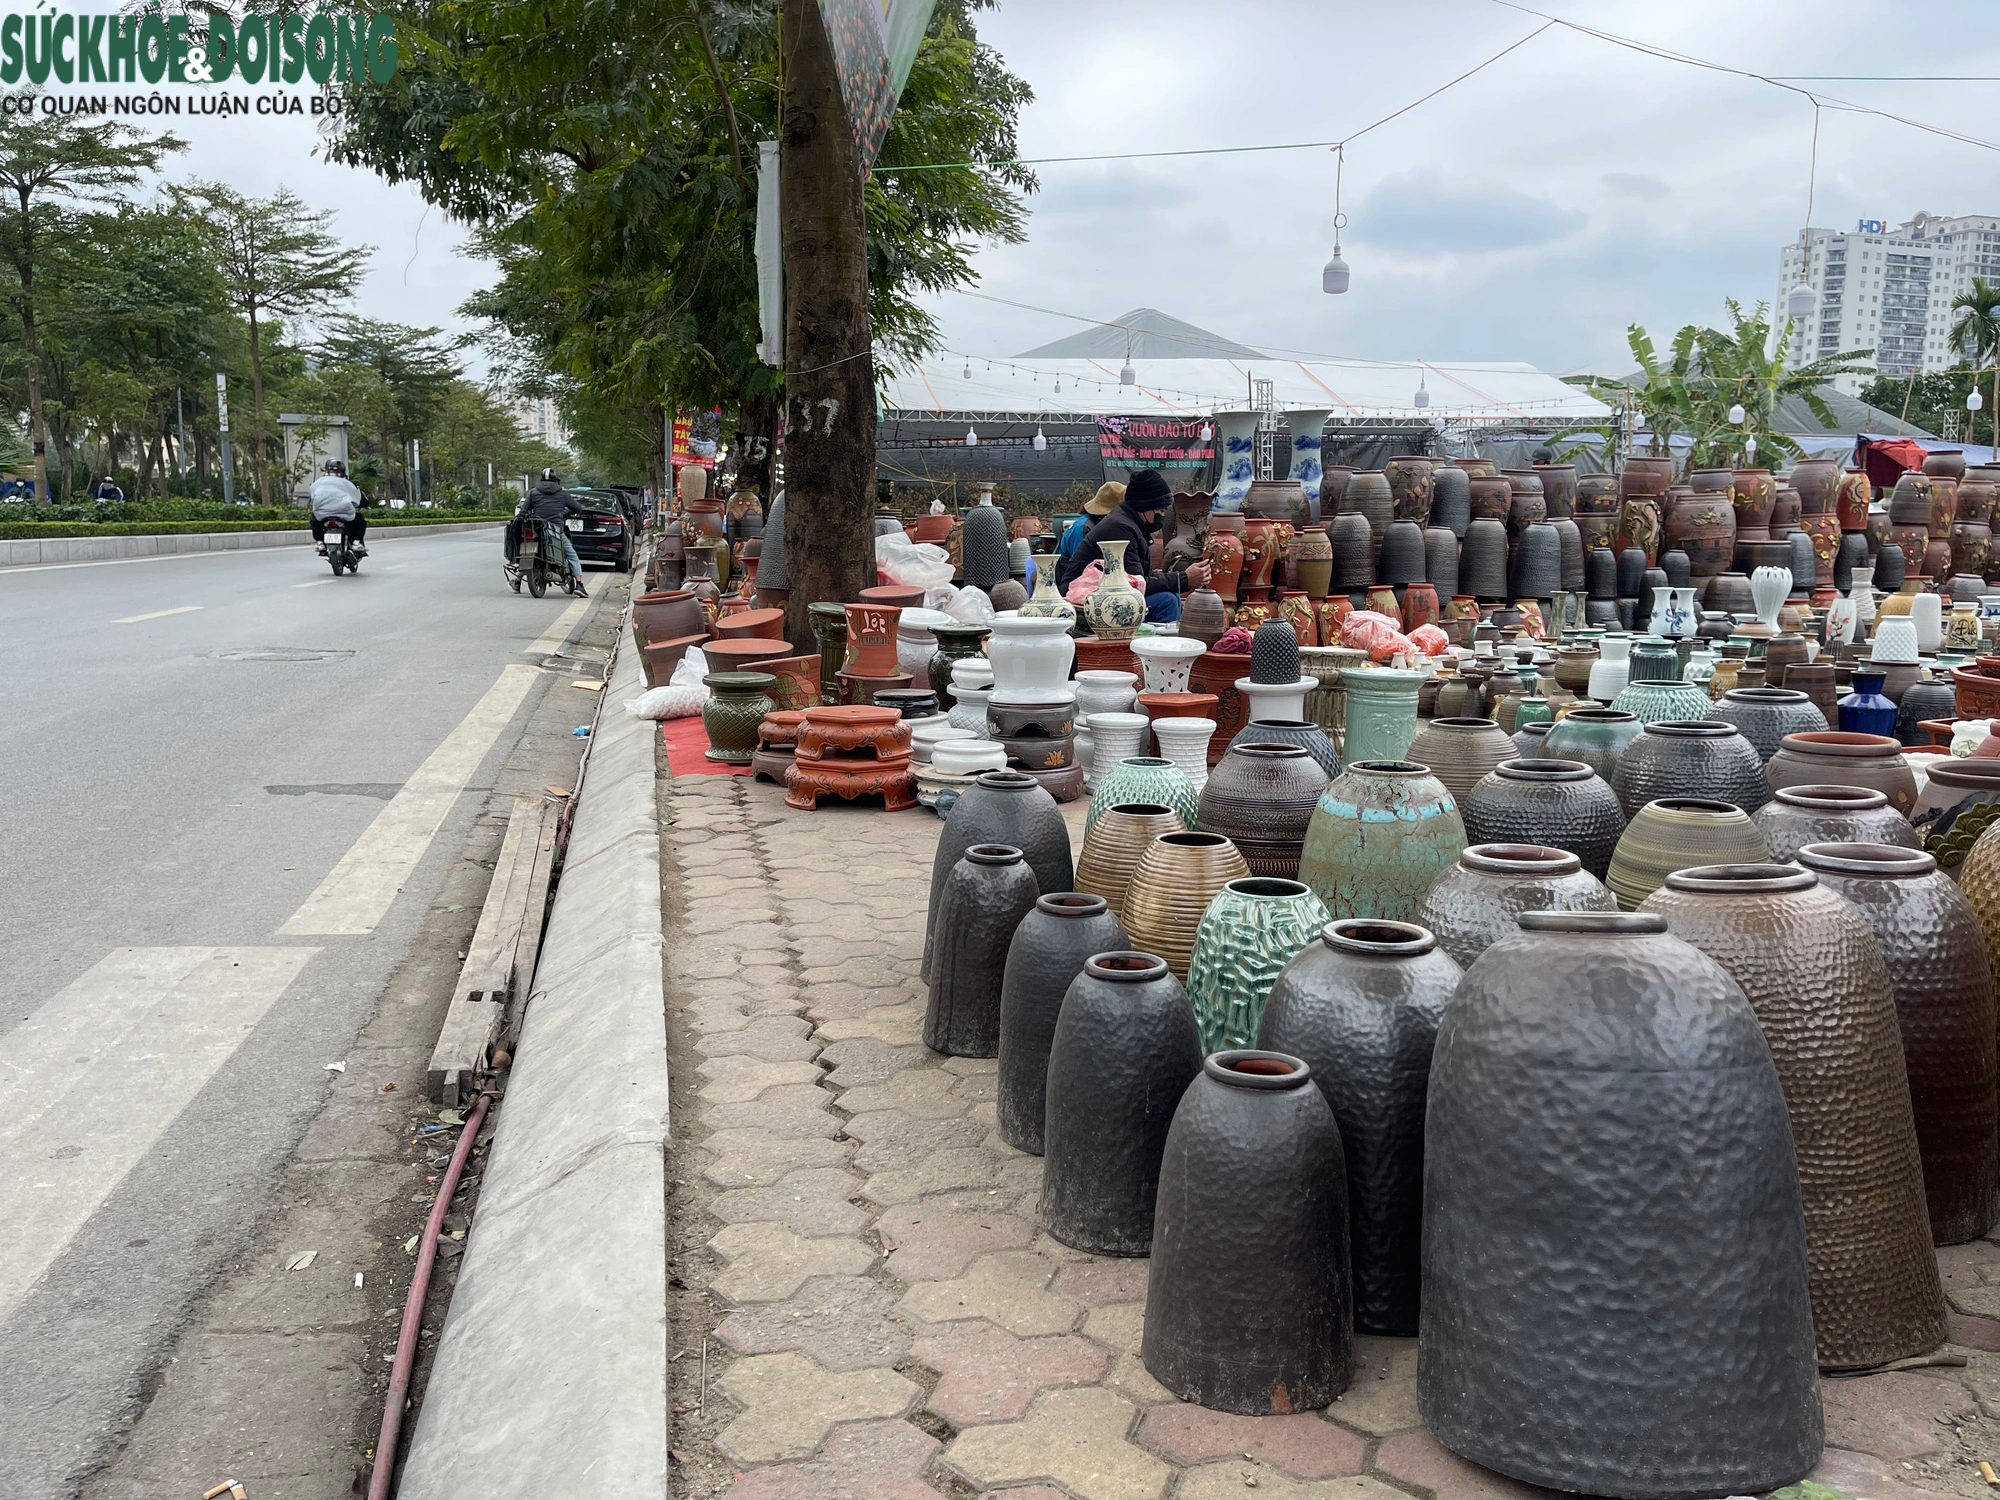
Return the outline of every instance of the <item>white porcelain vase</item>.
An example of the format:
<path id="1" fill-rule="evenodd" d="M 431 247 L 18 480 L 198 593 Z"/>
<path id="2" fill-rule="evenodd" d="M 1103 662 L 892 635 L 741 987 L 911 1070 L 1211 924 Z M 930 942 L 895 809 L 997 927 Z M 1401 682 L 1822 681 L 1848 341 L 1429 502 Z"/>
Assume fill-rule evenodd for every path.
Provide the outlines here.
<path id="1" fill-rule="evenodd" d="M 1300 484 L 1306 495 L 1309 508 L 1308 523 L 1316 524 L 1322 519 L 1321 490 L 1323 479 L 1323 431 L 1332 409 L 1304 409 L 1288 412 L 1287 419 L 1290 430 L 1291 456 L 1288 477 Z"/>
<path id="2" fill-rule="evenodd" d="M 1918 652 L 1925 654 L 1935 654 L 1943 645 L 1942 621 L 1942 597 L 1936 593 L 1924 592 L 1911 596 L 1909 617 L 1915 628 Z"/>
<path id="3" fill-rule="evenodd" d="M 1587 688 L 1590 698 L 1599 703 L 1608 704 L 1627 686 L 1629 681 L 1631 637 L 1627 635 L 1607 635 L 1599 641 L 1599 660 L 1591 666 Z"/>
<path id="4" fill-rule="evenodd" d="M 1197 638 L 1174 635 L 1153 635 L 1134 639 L 1129 647 L 1143 664 L 1146 692 L 1187 692 L 1192 663 L 1205 652 L 1205 644 Z"/>
<path id="5" fill-rule="evenodd" d="M 1760 621 L 1775 630 L 1778 613 L 1792 589 L 1792 574 L 1788 568 L 1760 567 L 1753 570 L 1750 580 L 1753 603 Z"/>
<path id="6" fill-rule="evenodd" d="M 1208 749 L 1218 725 L 1212 718 L 1174 717 L 1153 721 L 1151 728 L 1161 757 L 1173 761 L 1182 771 L 1198 796 L 1208 777 Z"/>
<path id="7" fill-rule="evenodd" d="M 1919 658 L 1918 636 L 1914 622 L 1908 616 L 1882 616 L 1877 620 L 1871 648 L 1870 660 L 1891 664 L 1915 664 Z"/>
<path id="8" fill-rule="evenodd" d="M 1695 591 L 1692 587 L 1680 588 L 1660 586 L 1654 589 L 1654 605 L 1649 627 L 1652 634 L 1668 639 L 1677 639 L 1692 636 L 1696 628 Z"/>
<path id="9" fill-rule="evenodd" d="M 1075 650 L 1067 621 L 1059 618 L 1032 618 L 1005 612 L 995 616 L 985 650 L 992 665 L 994 696 L 1001 702 L 1046 701 L 1070 692 L 1068 678 Z"/>
<path id="10" fill-rule="evenodd" d="M 1106 669 L 1091 669 L 1077 672 L 1074 680 L 1078 715 L 1083 716 L 1104 713 L 1131 713 L 1136 700 L 1136 675 L 1130 672 Z"/>
<path id="11" fill-rule="evenodd" d="M 1099 583 L 1084 600 L 1081 609 L 1094 634 L 1100 641 L 1130 641 L 1145 617 L 1146 602 L 1126 571 L 1125 554 L 1128 544 L 1123 541 L 1106 541 L 1099 544 L 1103 554 L 1103 568 Z"/>
<path id="12" fill-rule="evenodd" d="M 1317 685 L 1317 679 L 1305 675 L 1292 683 L 1263 684 L 1247 678 L 1237 680 L 1235 686 L 1244 696 L 1248 705 L 1244 722 L 1285 720 L 1300 721 L 1305 719 L 1304 705 L 1306 694 Z"/>
<path id="13" fill-rule="evenodd" d="M 1142 755 L 1150 720 L 1142 713 L 1110 712 L 1089 715 L 1089 728 L 1093 741 L 1092 764 L 1086 771 L 1086 786 L 1094 791 L 1097 781 L 1097 768 L 1115 766 L 1121 760 Z"/>

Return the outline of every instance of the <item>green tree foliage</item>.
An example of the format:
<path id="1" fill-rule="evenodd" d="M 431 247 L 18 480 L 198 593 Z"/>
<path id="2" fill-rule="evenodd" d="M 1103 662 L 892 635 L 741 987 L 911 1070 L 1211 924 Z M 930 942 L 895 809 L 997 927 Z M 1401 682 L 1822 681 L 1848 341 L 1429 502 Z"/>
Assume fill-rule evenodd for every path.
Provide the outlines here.
<path id="1" fill-rule="evenodd" d="M 1992 444 L 2000 449 L 2000 286 L 1974 276 L 1970 291 L 1956 295 L 1952 304 L 1953 318 L 1949 336 L 1969 357 L 1975 369 L 1991 365 L 1992 388 L 1986 402 L 1993 431 Z"/>

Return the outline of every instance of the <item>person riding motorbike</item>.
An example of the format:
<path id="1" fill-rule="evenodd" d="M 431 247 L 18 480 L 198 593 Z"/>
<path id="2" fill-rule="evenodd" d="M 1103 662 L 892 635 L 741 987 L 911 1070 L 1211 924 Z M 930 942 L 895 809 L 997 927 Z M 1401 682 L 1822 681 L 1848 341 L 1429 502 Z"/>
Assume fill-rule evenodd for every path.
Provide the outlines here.
<path id="1" fill-rule="evenodd" d="M 347 477 L 345 464 L 338 460 L 329 460 L 323 465 L 322 476 L 312 484 L 309 496 L 311 508 L 311 531 L 316 542 L 324 542 L 325 521 L 331 518 L 340 518 L 357 555 L 365 555 L 366 518 L 361 513 L 362 497 L 359 490 Z"/>
<path id="2" fill-rule="evenodd" d="M 563 523 L 567 516 L 586 516 L 589 512 L 562 486 L 558 473 L 552 469 L 545 469 L 527 497 L 525 512 L 555 529 L 562 542 L 577 595 L 587 596 L 579 557 Z"/>

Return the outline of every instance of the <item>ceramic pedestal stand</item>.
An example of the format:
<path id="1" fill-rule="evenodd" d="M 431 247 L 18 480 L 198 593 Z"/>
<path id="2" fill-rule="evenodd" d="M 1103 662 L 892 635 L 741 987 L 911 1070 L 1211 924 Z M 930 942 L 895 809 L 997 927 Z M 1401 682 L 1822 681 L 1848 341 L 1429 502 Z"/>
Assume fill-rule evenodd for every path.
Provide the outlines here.
<path id="1" fill-rule="evenodd" d="M 850 800 L 863 795 L 881 794 L 886 810 L 894 811 L 916 805 L 916 780 L 910 756 L 910 728 L 894 708 L 867 706 L 833 706 L 804 710 L 805 720 L 799 729 L 794 764 L 786 771 L 787 805 L 802 810 L 815 810 L 819 796 L 830 795 Z"/>

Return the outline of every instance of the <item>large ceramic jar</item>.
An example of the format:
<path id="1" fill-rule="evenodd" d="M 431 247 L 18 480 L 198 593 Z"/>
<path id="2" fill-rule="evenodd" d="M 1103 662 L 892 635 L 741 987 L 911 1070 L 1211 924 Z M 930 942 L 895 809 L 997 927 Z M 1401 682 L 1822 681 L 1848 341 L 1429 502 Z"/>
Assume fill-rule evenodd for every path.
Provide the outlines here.
<path id="1" fill-rule="evenodd" d="M 1057 1019 L 1071 984 L 1093 955 L 1126 950 L 1130 946 L 1124 928 L 1105 897 L 1078 892 L 1041 894 L 1034 909 L 1017 926 L 1007 954 L 1000 995 L 996 1126 L 1003 1141 L 1035 1156 L 1043 1153 L 1048 1060 Z"/>
<path id="2" fill-rule="evenodd" d="M 1350 919 L 1330 924 L 1287 965 L 1272 987 L 1259 1032 L 1258 1047 L 1304 1059 L 1339 1123 L 1345 1158 L 1356 1327 L 1363 1332 L 1405 1337 L 1416 1334 L 1419 1316 L 1423 1144 L 1427 1087 L 1437 1028 L 1462 974 L 1430 933 L 1411 924 Z"/>
<path id="3" fill-rule="evenodd" d="M 1226 836 L 1242 855 L 1253 874 L 1289 881 L 1296 877 L 1307 826 L 1329 777 L 1302 745 L 1258 742 L 1234 744 L 1208 776 L 1197 805 L 1197 829 Z M 1254 733 L 1255 725 L 1246 726 L 1246 734 Z"/>
<path id="4" fill-rule="evenodd" d="M 1586 871 L 1577 855 L 1559 847 L 1525 843 L 1481 843 L 1463 850 L 1456 866 L 1440 875 L 1418 909 L 1417 924 L 1433 933 L 1456 964 L 1468 968 L 1489 946 L 1517 932 L 1516 916 L 1525 911 L 1618 911 L 1617 901 L 1596 876 Z"/>
<path id="5" fill-rule="evenodd" d="M 996 616 L 985 652 L 993 665 L 995 701 L 1046 701 L 1069 694 L 1068 678 L 1076 651 L 1067 620 L 1041 617 Z"/>
<path id="6" fill-rule="evenodd" d="M 1124 904 L 1123 917 L 1134 947 L 1163 957 L 1178 980 L 1186 980 L 1199 921 L 1211 901 L 1229 881 L 1248 877 L 1252 872 L 1229 838 L 1208 832 L 1186 832 L 1161 835 L 1143 852 Z"/>
<path id="7" fill-rule="evenodd" d="M 1518 537 L 1533 525 L 1546 522 L 1548 515 L 1546 498 L 1539 475 L 1532 469 L 1507 469 L 1502 472 L 1510 487 L 1511 497 L 1508 524 L 1509 532 Z"/>
<path id="8" fill-rule="evenodd" d="M 1518 750 L 1510 736 L 1491 718 L 1447 717 L 1428 720 L 1410 743 L 1406 758 L 1427 766 L 1460 802 L 1480 780 L 1500 762 L 1515 758 Z"/>
<path id="9" fill-rule="evenodd" d="M 987 591 L 1009 577 L 1008 530 L 1004 513 L 990 503 L 968 507 L 963 522 L 961 558 L 964 582 Z"/>
<path id="10" fill-rule="evenodd" d="M 1122 921 L 1123 905 L 1142 856 L 1153 841 L 1164 834 L 1187 830 L 1178 813 L 1161 803 L 1127 802 L 1104 808 L 1087 832 L 1077 859 L 1075 881 L 1077 891 L 1103 897 L 1109 904 L 1112 914 Z"/>
<path id="11" fill-rule="evenodd" d="M 1661 885 L 1669 873 L 1686 868 L 1726 863 L 1761 864 L 1771 858 L 1751 817 L 1733 804 L 1697 798 L 1672 798 L 1648 804 L 1629 822 L 1615 850 L 1605 881 L 1624 910 L 1634 910 Z"/>
<path id="12" fill-rule="evenodd" d="M 1333 561 L 1332 544 L 1324 525 L 1312 525 L 1300 529 L 1288 558 L 1288 567 L 1299 585 L 1311 599 L 1324 599 L 1331 588 Z"/>
<path id="13" fill-rule="evenodd" d="M 1177 1398 L 1218 1411 L 1264 1416 L 1312 1410 L 1329 1405 L 1349 1383 L 1352 1359 L 1352 1318 L 1347 1206 L 1340 1134 L 1333 1115 L 1302 1059 L 1267 1052 L 1227 1052 L 1210 1055 L 1178 1104 L 1162 1160 L 1140 1358 L 1147 1372 Z"/>
<path id="14" fill-rule="evenodd" d="M 1890 978 L 1871 930 L 1850 904 L 1797 866 L 1744 864 L 1677 870 L 1643 907 L 1666 918 L 1675 934 L 1708 954 L 1740 985 L 1755 1010 L 1783 1086 L 1799 1165 L 1819 1363 L 1831 1369 L 1853 1369 L 1929 1353 L 1943 1341 L 1945 1308 L 1932 1244 L 1910 1094 Z"/>
<path id="15" fill-rule="evenodd" d="M 1294 880 L 1254 876 L 1229 882 L 1211 902 L 1197 929 L 1187 986 L 1204 1054 L 1256 1045 L 1259 1025 L 1274 981 L 1295 955 L 1315 940 L 1331 918 L 1311 889 Z"/>
<path id="16" fill-rule="evenodd" d="M 1055 801 L 1030 774 L 1018 771 L 997 770 L 981 774 L 954 802 L 940 832 L 934 855 L 921 976 L 929 979 L 937 937 L 937 922 L 945 880 L 968 848 L 980 844 L 1003 844 L 1023 850 L 1039 891 L 1064 892 L 1075 888 L 1068 828 Z"/>
<path id="17" fill-rule="evenodd" d="M 1536 522 L 1524 527 L 1518 538 L 1509 573 L 1509 592 L 1516 599 L 1548 599 L 1562 584 L 1561 573 L 1560 538 L 1554 526 L 1546 522 Z"/>
<path id="18" fill-rule="evenodd" d="M 1613 709 L 1631 714 L 1643 724 L 1703 719 L 1711 712 L 1711 701 L 1703 686 L 1676 680 L 1631 680 L 1612 701 Z"/>
<path id="19" fill-rule="evenodd" d="M 1508 573 L 1508 539 L 1504 522 L 1475 516 L 1461 542 L 1459 574 L 1460 588 L 1482 600 L 1498 600 L 1507 597 Z"/>
<path id="20" fill-rule="evenodd" d="M 1769 535 L 1770 517 L 1776 501 L 1776 480 L 1768 469 L 1756 468 L 1736 469 L 1734 476 L 1734 502 L 1737 514 L 1737 532 L 1739 540 L 1758 540 Z"/>
<path id="21" fill-rule="evenodd" d="M 707 673 L 702 680 L 711 694 L 703 706 L 702 719 L 711 747 L 703 753 L 706 759 L 727 764 L 748 765 L 758 747 L 757 731 L 765 716 L 776 708 L 769 692 L 777 680 L 769 673 L 728 671 Z"/>
<path id="22" fill-rule="evenodd" d="M 1688 558 L 1693 578 L 1706 579 L 1726 571 L 1733 557 L 1736 543 L 1736 517 L 1727 495 L 1697 493 L 1676 506 L 1666 528 L 1669 545 L 1684 552 Z"/>
<path id="23" fill-rule="evenodd" d="M 1890 845 L 1912 849 L 1921 847 L 1920 838 L 1907 820 L 1891 806 L 1885 794 L 1871 789 L 1833 784 L 1806 784 L 1779 789 L 1754 818 L 1773 862 L 1790 862 L 1804 845 L 1820 843 L 1852 843 Z"/>
<path id="24" fill-rule="evenodd" d="M 1835 731 L 1787 734 L 1765 770 L 1772 791 L 1791 786 L 1828 783 L 1865 787 L 1883 791 L 1897 811 L 1907 817 L 1914 809 L 1917 792 L 1914 776 L 1902 754 L 1902 746 L 1891 736 Z"/>
<path id="25" fill-rule="evenodd" d="M 1382 472 L 1390 488 L 1394 518 L 1422 523 L 1429 520 L 1433 497 L 1432 460 L 1422 456 L 1403 455 L 1390 458 L 1385 464 Z"/>
<path id="26" fill-rule="evenodd" d="M 1404 758 L 1417 730 L 1418 695 L 1427 675 L 1419 671 L 1374 667 L 1357 667 L 1342 671 L 1342 681 L 1346 694 L 1346 713 L 1343 752 L 1345 759 L 1395 760 Z"/>
<path id="27" fill-rule="evenodd" d="M 978 843 L 967 850 L 946 878 L 936 910 L 937 934 L 924 1027 L 924 1044 L 945 1056 L 995 1057 L 999 1046 L 1001 987 L 1008 953 L 1016 927 L 1034 907 L 1039 896 L 1035 876 L 1019 847 Z"/>
<path id="28" fill-rule="evenodd" d="M 1300 864 L 1300 879 L 1313 888 L 1335 918 L 1357 917 L 1409 921 L 1437 875 L 1452 865 L 1466 845 L 1465 830 L 1454 798 L 1426 767 L 1406 761 L 1351 761 L 1323 792 L 1310 819 Z"/>
<path id="29" fill-rule="evenodd" d="M 1700 719 L 1653 723 L 1623 752 L 1612 784 L 1629 819 L 1646 803 L 1669 797 L 1705 797 L 1732 803 L 1753 814 L 1771 795 L 1756 749 L 1734 724 Z"/>
<path id="30" fill-rule="evenodd" d="M 1579 493 L 1579 478 L 1576 464 L 1564 463 L 1536 463 L 1532 467 L 1541 481 L 1548 515 L 1551 519 L 1572 516 Z"/>
<path id="31" fill-rule="evenodd" d="M 1359 515 L 1365 518 L 1371 530 L 1370 561 L 1372 567 L 1373 549 L 1378 546 L 1394 515 L 1394 497 L 1385 473 L 1379 471 L 1359 471 L 1351 475 L 1339 502 L 1339 515 Z"/>
<path id="32" fill-rule="evenodd" d="M 1194 826 L 1197 810 L 1196 795 L 1184 772 L 1172 761 L 1161 757 L 1137 756 L 1119 760 L 1107 767 L 1100 761 L 1097 787 L 1086 818 L 1086 839 L 1106 809 L 1126 803 L 1154 803 L 1170 807 L 1189 829 Z"/>
<path id="33" fill-rule="evenodd" d="M 1788 688 L 1731 688 L 1706 716 L 1736 726 L 1754 748 L 1761 762 L 1767 762 L 1776 754 L 1786 734 L 1821 731 L 1829 727 L 1822 712 L 1804 692 Z"/>
<path id="34" fill-rule="evenodd" d="M 1052 1237 L 1095 1255 L 1144 1256 L 1151 1244 L 1162 1157 L 1177 1105 L 1201 1065 L 1200 1041 L 1184 990 L 1157 955 L 1139 951 L 1109 951 L 1088 958 L 1061 1003 L 1051 1039 L 1047 1066 L 1041 1218 Z"/>
<path id="35" fill-rule="evenodd" d="M 1447 465 L 1435 469 L 1432 474 L 1432 501 L 1429 519 L 1431 526 L 1448 530 L 1457 538 L 1462 537 L 1471 517 L 1470 476 L 1461 468 Z"/>
<path id="36" fill-rule="evenodd" d="M 1627 822 L 1615 789 L 1583 762 L 1535 755 L 1502 762 L 1469 792 L 1460 809 L 1471 844 L 1547 844 L 1575 855 L 1593 879 L 1604 880 Z"/>
<path id="37" fill-rule="evenodd" d="M 1340 768 L 1340 759 L 1330 737 L 1318 724 L 1307 720 L 1273 720 L 1259 719 L 1243 726 L 1229 743 L 1229 750 L 1248 744 L 1289 744 L 1303 748 L 1329 777 L 1337 775 Z"/>
<path id="38" fill-rule="evenodd" d="M 1534 912 L 1521 917 L 1521 932 L 1490 947 L 1462 981 L 1442 1022 L 1432 1069 L 1425 1152 L 1423 1312 L 1417 1390 L 1422 1417 L 1445 1447 L 1505 1475 L 1568 1492 L 1659 1498 L 1762 1493 L 1801 1478 L 1820 1460 L 1822 1424 L 1799 1190 L 1784 1096 L 1756 1017 L 1730 976 L 1651 916 Z"/>
<path id="39" fill-rule="evenodd" d="M 1145 596 L 1133 587 L 1125 565 L 1126 541 L 1106 541 L 1098 544 L 1105 555 L 1100 584 L 1083 600 L 1082 611 L 1098 640 L 1129 641 L 1145 618 L 1146 605 Z"/>
<path id="40" fill-rule="evenodd" d="M 1834 495 L 1834 507 L 1842 532 L 1863 533 L 1868 528 L 1869 511 L 1874 499 L 1873 485 L 1863 470 L 1845 470 L 1840 476 Z"/>
<path id="41" fill-rule="evenodd" d="M 1551 727 L 1538 752 L 1541 757 L 1578 761 L 1588 765 L 1608 784 L 1615 772 L 1618 761 L 1624 749 L 1644 728 L 1635 715 L 1620 710 L 1591 707 L 1574 708 Z"/>
<path id="42" fill-rule="evenodd" d="M 1949 757 L 1931 762 L 1922 792 L 1911 816 L 1911 832 L 1938 858 L 1940 865 L 1953 873 L 1996 814 L 1989 804 L 2000 802 L 2000 760 L 1966 757 Z"/>
<path id="43" fill-rule="evenodd" d="M 1904 1053 L 1933 1241 L 1937 1246 L 1963 1243 L 1984 1235 L 1995 1223 L 1995 1191 L 2000 1185 L 2000 1101 L 1996 1101 L 1995 1006 L 1985 940 L 1972 905 L 1927 853 L 1884 845 L 1828 843 L 1801 848 L 1797 860 L 1856 909 L 1875 937 L 1890 976 Z"/>

